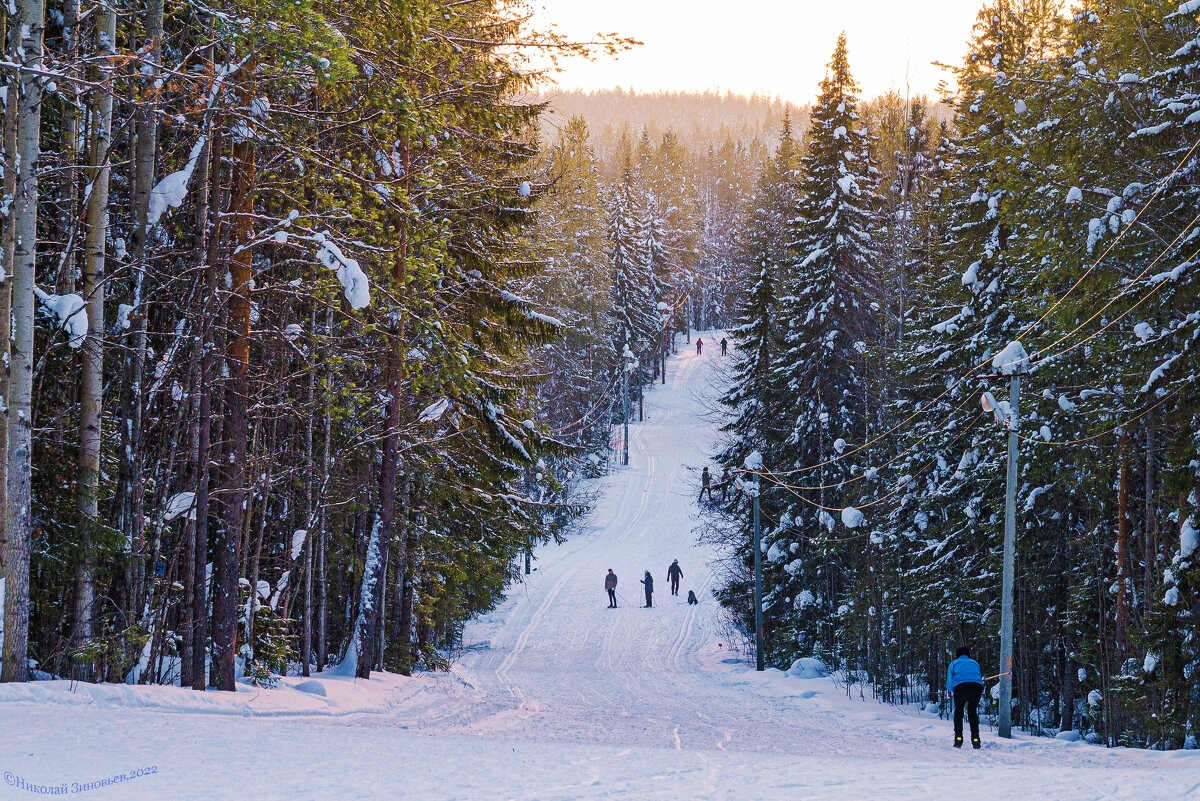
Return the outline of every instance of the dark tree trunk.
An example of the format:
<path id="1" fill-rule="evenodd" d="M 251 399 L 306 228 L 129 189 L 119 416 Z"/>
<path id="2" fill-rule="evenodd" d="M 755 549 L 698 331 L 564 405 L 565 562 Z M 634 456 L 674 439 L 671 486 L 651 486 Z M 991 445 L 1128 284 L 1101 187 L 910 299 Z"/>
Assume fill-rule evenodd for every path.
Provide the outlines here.
<path id="1" fill-rule="evenodd" d="M 237 141 L 232 148 L 233 177 L 231 206 L 234 217 L 232 244 L 235 254 L 229 262 L 232 285 L 228 307 L 228 343 L 226 353 L 229 376 L 225 391 L 227 453 L 225 461 L 221 524 L 218 528 L 213 582 L 213 683 L 219 690 L 234 691 L 239 576 L 239 555 L 244 527 L 248 452 L 248 381 L 251 307 L 249 294 L 252 275 L 252 252 L 249 248 L 236 252 L 239 247 L 250 242 L 252 235 L 253 189 L 255 174 L 253 145 L 248 141 Z"/>

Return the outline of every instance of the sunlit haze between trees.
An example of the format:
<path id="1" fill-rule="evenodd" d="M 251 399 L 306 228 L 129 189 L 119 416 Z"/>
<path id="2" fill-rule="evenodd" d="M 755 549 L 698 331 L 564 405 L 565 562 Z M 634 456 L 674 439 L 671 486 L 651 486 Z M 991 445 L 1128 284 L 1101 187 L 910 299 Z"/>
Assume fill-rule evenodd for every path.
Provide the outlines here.
<path id="1" fill-rule="evenodd" d="M 930 62 L 960 63 L 978 10 L 975 3 L 962 0 L 863 0 L 854 3 L 775 0 L 749 0 L 735 4 L 704 0 L 689 3 L 618 0 L 596 3 L 573 0 L 534 0 L 535 22 L 556 25 L 565 36 L 582 37 L 613 30 L 644 43 L 618 59 L 576 60 L 567 63 L 557 82 L 561 88 L 594 90 L 618 86 L 643 91 L 701 91 L 715 88 L 741 94 L 767 94 L 802 104 L 815 97 L 828 60 L 830 44 L 842 30 L 846 32 L 856 76 L 868 98 L 894 89 L 903 94 L 907 83 L 913 94 L 934 93 L 940 80 L 951 78 Z"/>

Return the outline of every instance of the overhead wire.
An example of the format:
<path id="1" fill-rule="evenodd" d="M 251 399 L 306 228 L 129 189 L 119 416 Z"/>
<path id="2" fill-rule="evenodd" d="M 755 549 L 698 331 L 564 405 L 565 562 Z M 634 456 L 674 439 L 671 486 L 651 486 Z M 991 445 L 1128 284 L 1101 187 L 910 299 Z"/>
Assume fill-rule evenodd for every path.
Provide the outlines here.
<path id="1" fill-rule="evenodd" d="M 1159 182 L 1158 186 L 1147 201 L 1138 211 L 1134 218 L 1109 245 L 1105 250 L 1072 285 L 1061 297 L 1057 300 L 1036 320 L 1025 329 L 1020 336 L 1023 336 L 1041 323 L 1078 288 L 1109 254 L 1140 219 L 1142 215 L 1155 201 L 1170 182 L 1180 171 L 1200 146 L 1199 137 L 1180 161 L 1165 179 Z"/>
<path id="2" fill-rule="evenodd" d="M 1166 393 L 1156 402 L 1135 415 L 1102 432 L 1073 440 L 1061 441 L 1048 440 L 1024 434 L 1018 431 L 1017 435 L 1021 440 L 1040 445 L 1067 446 L 1073 446 L 1097 440 L 1109 435 L 1141 419 L 1162 405 L 1170 398 L 1177 394 L 1185 387 L 1195 382 L 1196 378 L 1192 377 L 1181 383 L 1172 390 Z"/>
<path id="3" fill-rule="evenodd" d="M 791 489 L 810 491 L 815 491 L 838 488 L 864 479 L 869 476 L 865 472 L 843 481 L 831 484 L 805 486 L 797 485 L 788 485 Z M 907 447 L 891 458 L 881 464 L 872 466 L 877 470 L 890 466 L 904 457 L 936 432 L 936 428 L 913 442 Z M 965 395 L 963 401 L 946 415 L 947 420 L 951 414 L 962 410 L 969 403 L 979 397 L 980 393 L 976 392 Z"/>
<path id="4" fill-rule="evenodd" d="M 1033 358 L 1050 349 L 1056 347 L 1079 331 L 1109 309 L 1116 302 L 1130 293 L 1131 288 L 1135 286 L 1145 277 L 1147 273 L 1161 262 L 1187 232 L 1200 221 L 1200 212 L 1195 216 L 1159 254 L 1156 258 L 1143 268 L 1141 272 L 1130 281 L 1128 285 L 1115 295 L 1097 311 L 1081 323 L 1049 345 L 1034 352 L 1029 358 Z M 1086 338 L 1063 350 L 1041 359 L 1036 363 L 1040 364 L 1070 352 L 1103 332 L 1126 316 L 1157 291 L 1166 281 L 1159 281 L 1140 300 L 1120 315 Z M 1186 261 L 1190 262 L 1200 254 L 1199 248 Z"/>
<path id="5" fill-rule="evenodd" d="M 1185 155 L 1166 178 L 1160 182 L 1154 193 L 1139 210 L 1132 221 L 1124 228 L 1105 250 L 1069 288 L 1066 292 L 1035 320 L 1023 328 L 1016 338 L 1017 342 L 1039 325 L 1073 293 L 1125 237 L 1200 146 L 1198 138 Z M 894 426 L 858 446 L 815 464 L 789 470 L 774 472 L 770 475 L 785 476 L 809 472 L 839 461 L 870 447 L 904 427 L 926 411 L 992 360 L 989 356 L 977 363 L 940 393 Z M 1018 358 L 1008 363 L 996 366 L 998 373 L 1021 362 L 1025 358 Z M 932 430 L 917 442 L 917 444 L 932 435 Z M 1184 230 L 1194 224 L 1195 219 Z"/>
<path id="6" fill-rule="evenodd" d="M 792 486 L 782 482 L 776 481 L 756 471 L 747 469 L 742 471 L 763 477 L 775 486 L 788 490 L 791 494 L 810 506 L 824 511 L 841 513 L 849 509 L 862 509 L 872 507 L 894 496 L 922 475 L 929 471 L 938 463 L 939 459 L 932 459 L 905 480 L 898 482 L 896 487 L 889 493 L 857 506 L 835 507 L 826 506 L 802 495 Z M 949 448 L 969 432 L 983 415 L 981 410 L 971 420 L 945 447 Z"/>

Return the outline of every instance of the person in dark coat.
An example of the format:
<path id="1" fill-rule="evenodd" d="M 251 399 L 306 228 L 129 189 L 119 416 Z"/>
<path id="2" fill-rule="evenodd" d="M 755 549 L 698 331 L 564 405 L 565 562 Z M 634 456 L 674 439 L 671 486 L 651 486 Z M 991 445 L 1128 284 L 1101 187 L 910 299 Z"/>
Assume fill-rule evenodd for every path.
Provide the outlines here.
<path id="1" fill-rule="evenodd" d="M 708 492 L 709 501 L 713 503 L 712 492 L 712 477 L 708 467 L 706 466 L 703 470 L 701 475 L 702 487 L 698 498 L 698 502 L 703 500 L 705 493 Z"/>
<path id="2" fill-rule="evenodd" d="M 678 596 L 680 581 L 683 575 L 677 559 L 672 562 L 668 569 L 668 579 L 670 583 L 671 591 L 671 596 Z"/>
<path id="3" fill-rule="evenodd" d="M 956 657 L 948 667 L 946 688 L 953 695 L 954 705 L 955 736 L 954 747 L 961 748 L 963 743 L 963 717 L 965 709 L 970 724 L 972 744 L 975 749 L 981 748 L 979 729 L 978 705 L 984 689 L 982 673 L 979 663 L 969 657 L 969 650 L 966 646 L 956 649 Z"/>
<path id="4" fill-rule="evenodd" d="M 687 601 L 688 605 L 694 605 L 698 604 L 698 600 L 693 590 L 689 590 Z"/>
<path id="5" fill-rule="evenodd" d="M 729 487 L 732 481 L 728 467 L 725 467 L 722 473 L 719 485 L 722 491 L 722 501 L 723 503 L 727 501 L 727 495 Z"/>
<path id="6" fill-rule="evenodd" d="M 697 355 L 702 355 L 702 349 L 703 343 L 702 339 L 698 337 L 696 341 L 696 351 Z"/>
<path id="7" fill-rule="evenodd" d="M 652 598 L 653 590 L 653 579 L 651 573 L 647 570 L 644 577 L 640 582 L 644 585 L 646 602 L 645 607 L 649 608 L 653 606 Z"/>
<path id="8" fill-rule="evenodd" d="M 610 603 L 608 608 L 617 608 L 616 588 L 618 581 L 617 577 L 611 568 L 604 579 L 604 587 L 608 594 Z"/>
<path id="9" fill-rule="evenodd" d="M 721 355 L 723 356 L 727 355 L 727 351 L 728 343 L 726 338 L 722 338 L 720 341 L 721 349 Z"/>

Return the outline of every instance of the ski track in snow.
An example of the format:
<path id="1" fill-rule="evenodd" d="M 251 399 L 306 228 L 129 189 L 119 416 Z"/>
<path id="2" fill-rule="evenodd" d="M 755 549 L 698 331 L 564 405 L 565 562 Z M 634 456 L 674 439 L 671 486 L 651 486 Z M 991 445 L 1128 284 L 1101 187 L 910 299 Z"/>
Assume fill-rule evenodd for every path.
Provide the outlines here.
<path id="1" fill-rule="evenodd" d="M 0 703 L 0 799 L 37 797 L 8 783 L 9 774 L 41 783 L 89 781 L 145 765 L 159 766 L 156 775 L 81 794 L 91 798 L 420 799 L 889 799 L 1009 795 L 1080 799 L 1200 799 L 1200 752 L 1148 753 L 1019 736 L 1006 743 L 985 730 L 983 751 L 950 749 L 950 722 L 847 695 L 829 679 L 792 680 L 775 671 L 757 675 L 721 643 L 710 552 L 695 544 L 696 492 L 715 432 L 709 406 L 729 361 L 682 344 L 683 351 L 669 362 L 668 384 L 646 389 L 646 422 L 630 424 L 630 467 L 614 467 L 583 532 L 562 545 L 549 544 L 536 551 L 536 572 L 512 588 L 495 611 L 466 626 L 463 651 L 451 674 L 335 687 L 330 691 L 383 693 L 374 712 L 286 718 L 288 712 L 198 714 L 196 709 L 134 709 L 106 703 Z M 610 566 L 619 575 L 620 608 L 608 609 L 602 579 Z M 675 557 L 685 572 L 678 597 L 671 597 L 665 571 Z M 655 609 L 640 608 L 643 571 L 655 576 Z M 686 605 L 687 590 L 695 589 L 700 605 Z M 719 341 L 722 332 L 699 333 L 709 343 Z"/>

